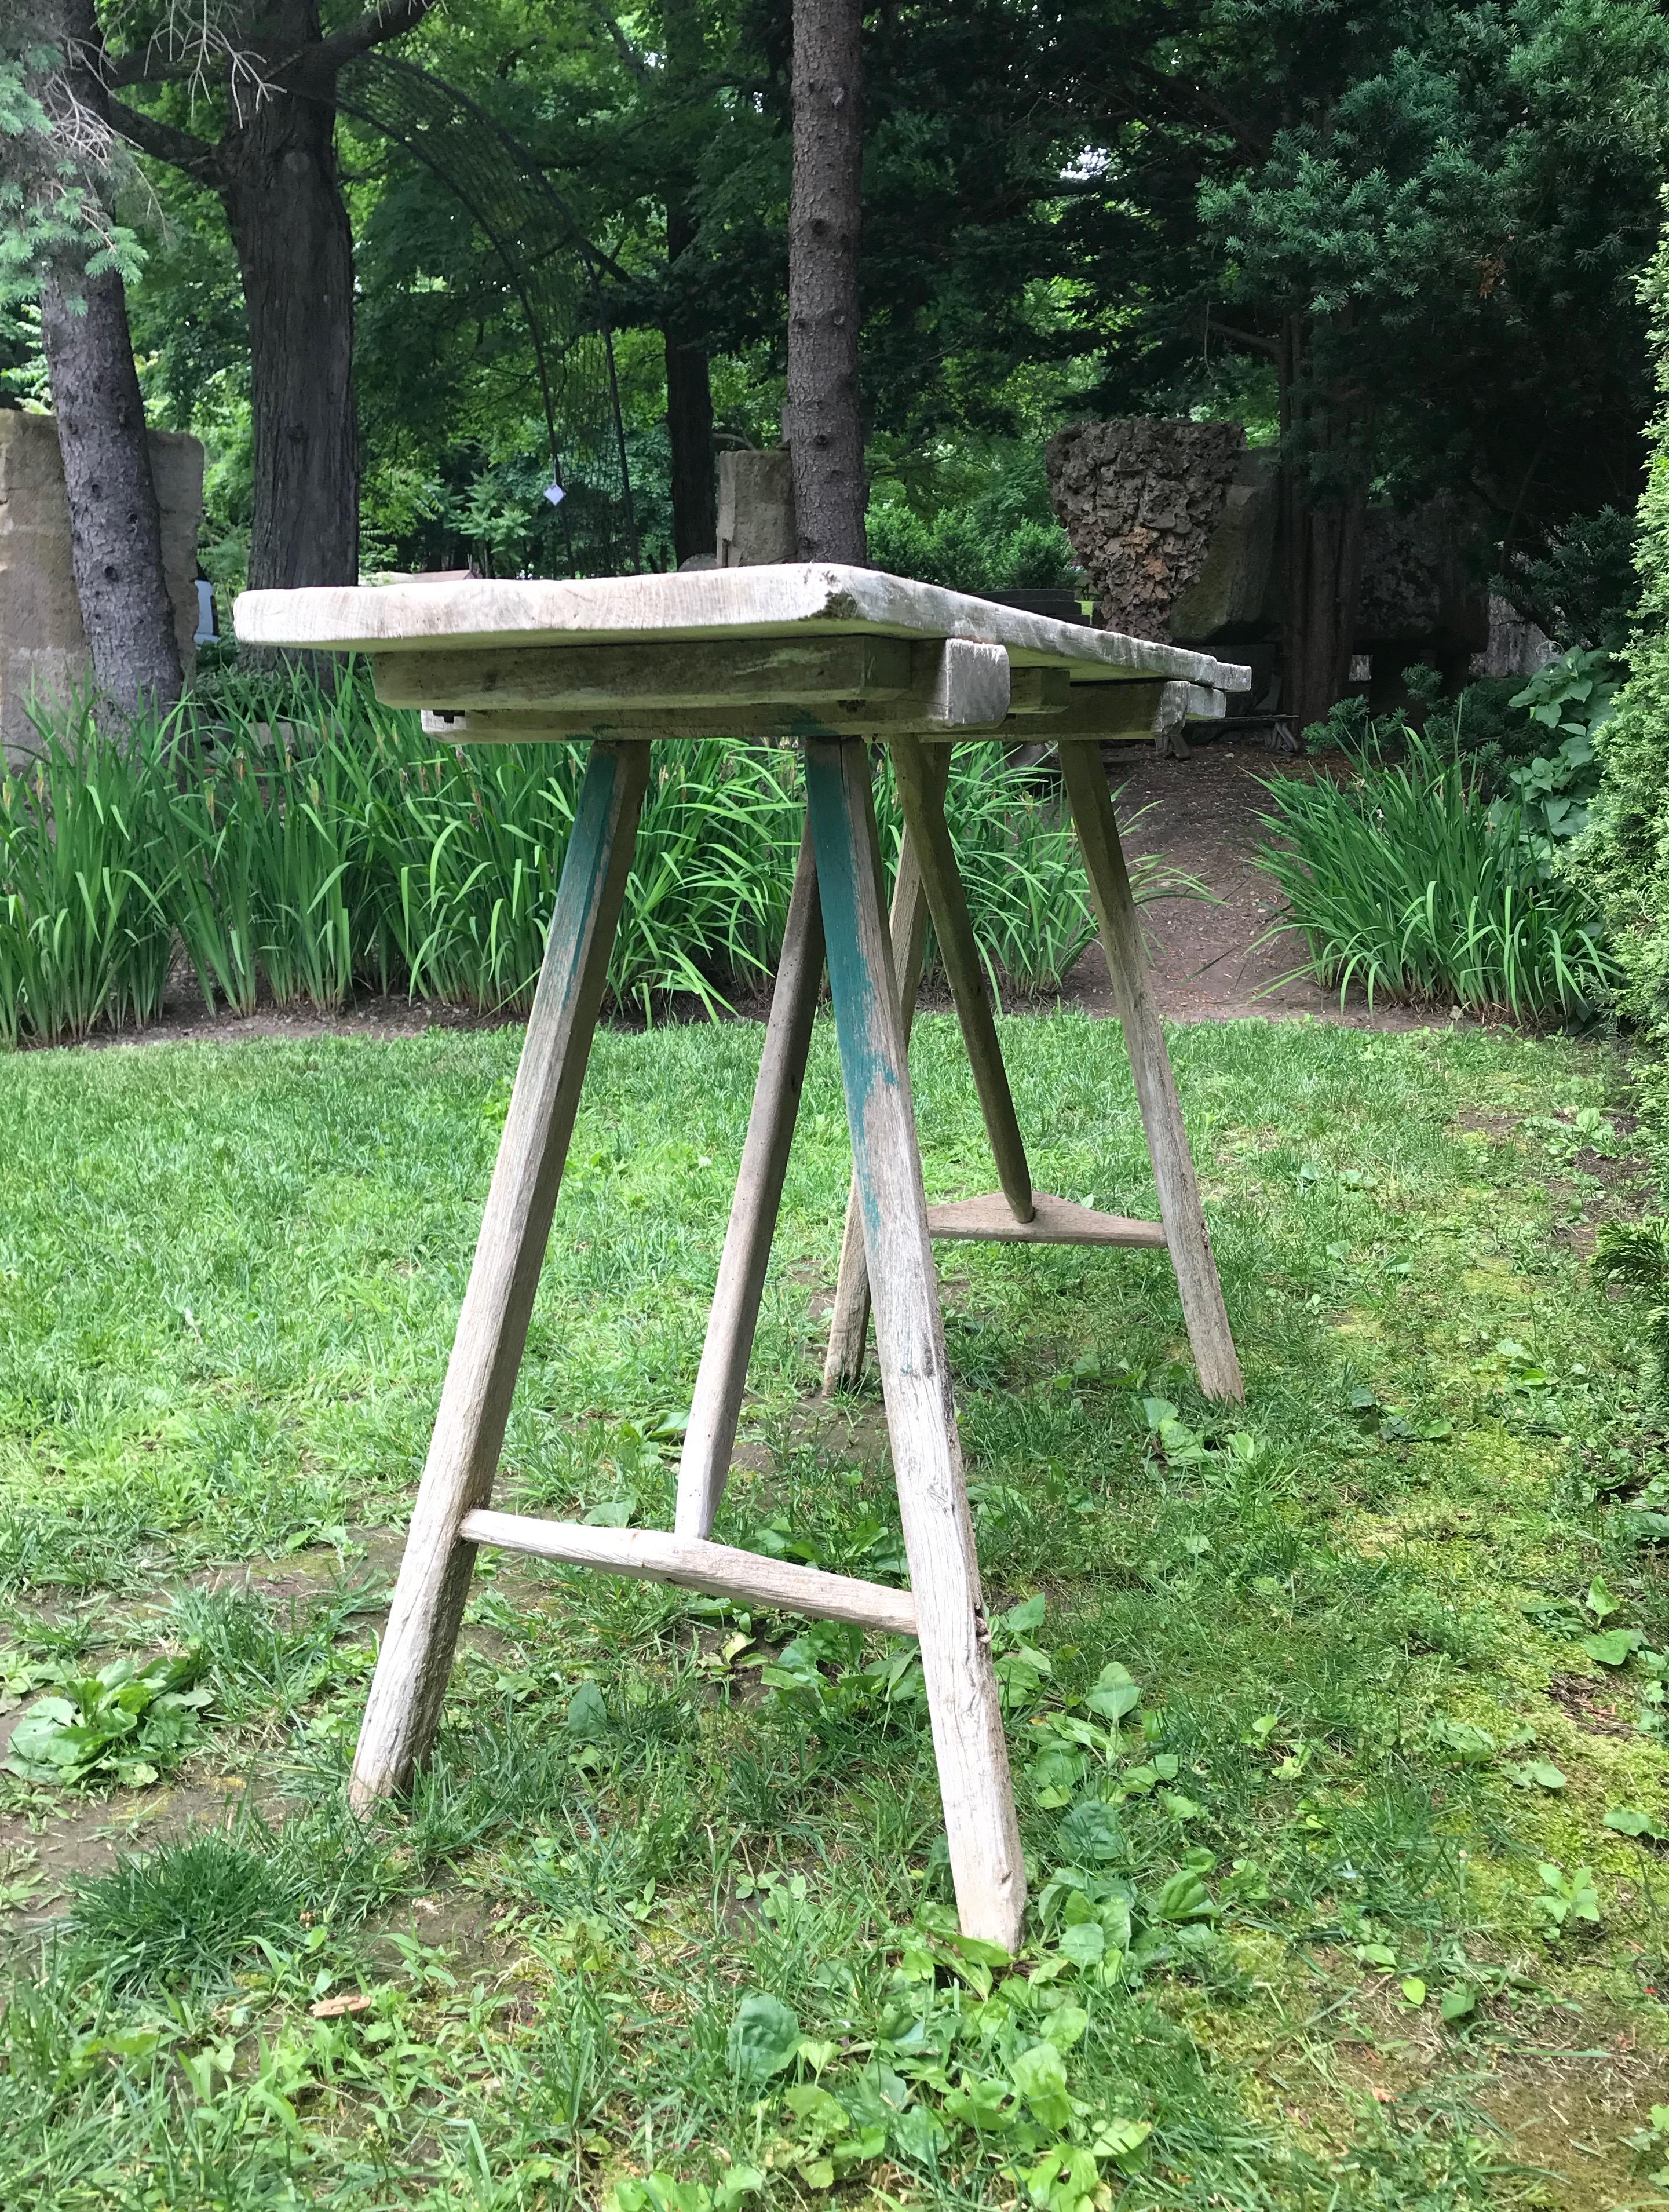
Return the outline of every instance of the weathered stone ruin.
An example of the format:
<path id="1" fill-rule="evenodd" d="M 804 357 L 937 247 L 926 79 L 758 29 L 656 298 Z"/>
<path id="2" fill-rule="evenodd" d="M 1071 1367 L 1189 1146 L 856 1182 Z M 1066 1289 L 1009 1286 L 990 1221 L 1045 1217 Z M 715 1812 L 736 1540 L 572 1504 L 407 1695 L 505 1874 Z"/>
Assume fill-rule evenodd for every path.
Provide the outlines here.
<path id="1" fill-rule="evenodd" d="M 1052 505 L 1094 587 L 1103 627 L 1162 641 L 1173 638 L 1173 611 L 1204 574 L 1246 444 L 1240 424 L 1138 418 L 1071 426 L 1049 441 L 1046 456 Z"/>
<path id="2" fill-rule="evenodd" d="M 1050 441 L 1047 454 L 1052 503 L 1095 590 L 1102 623 L 1133 635 L 1215 651 L 1253 668 L 1253 691 L 1243 706 L 1279 714 L 1278 645 L 1282 622 L 1278 476 L 1272 450 L 1247 448 L 1241 425 L 1140 419 L 1074 425 Z M 1440 496 L 1410 512 L 1377 506 L 1369 509 L 1360 605 L 1353 647 L 1353 679 L 1380 711 L 1401 699 L 1403 669 L 1417 660 L 1439 667 L 1451 690 L 1474 674 L 1529 673 L 1549 656 L 1547 641 L 1484 589 L 1465 555 L 1483 526 L 1460 499 Z"/>
<path id="3" fill-rule="evenodd" d="M 27 711 L 32 696 L 50 703 L 64 702 L 88 681 L 90 665 L 73 574 L 68 506 L 56 422 L 49 416 L 0 409 L 0 751 L 7 760 L 25 757 L 37 750 L 39 739 Z M 183 666 L 189 677 L 196 659 L 197 546 L 203 480 L 203 447 L 194 436 L 159 431 L 150 433 L 152 465 L 161 510 L 166 577 Z"/>

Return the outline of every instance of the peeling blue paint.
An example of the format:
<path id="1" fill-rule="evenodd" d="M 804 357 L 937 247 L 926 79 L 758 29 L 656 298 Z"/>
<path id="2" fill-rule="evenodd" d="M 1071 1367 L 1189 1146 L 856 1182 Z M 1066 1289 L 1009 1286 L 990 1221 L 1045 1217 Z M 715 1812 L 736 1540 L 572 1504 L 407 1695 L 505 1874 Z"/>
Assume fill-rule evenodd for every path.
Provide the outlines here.
<path id="1" fill-rule="evenodd" d="M 564 858 L 547 938 L 560 946 L 565 964 L 561 981 L 561 1000 L 567 1005 L 578 988 L 583 965 L 582 954 L 589 927 L 600 902 L 615 844 L 616 792 L 622 764 L 619 750 L 610 744 L 592 744 Z"/>
<path id="2" fill-rule="evenodd" d="M 866 807 L 868 766 L 862 739 L 813 738 L 804 744 L 807 800 L 823 915 L 826 954 L 854 1158 L 855 1177 L 869 1241 L 879 1226 L 872 1191 L 866 1124 L 870 1101 L 877 1091 L 898 1089 L 900 1074 L 889 1046 L 882 1000 L 883 982 L 863 952 L 858 902 L 862 875 L 853 806 L 848 804 L 847 776 L 855 768 L 865 781 L 856 798 Z"/>

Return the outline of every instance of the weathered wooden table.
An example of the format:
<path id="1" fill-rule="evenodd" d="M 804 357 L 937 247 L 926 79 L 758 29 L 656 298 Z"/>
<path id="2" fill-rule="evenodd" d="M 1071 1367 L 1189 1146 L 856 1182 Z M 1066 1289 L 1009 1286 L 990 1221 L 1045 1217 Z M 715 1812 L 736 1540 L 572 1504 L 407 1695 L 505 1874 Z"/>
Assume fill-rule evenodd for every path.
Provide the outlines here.
<path id="1" fill-rule="evenodd" d="M 482 1542 L 919 1638 L 961 1923 L 967 1933 L 1017 1948 L 1026 1890 L 946 1358 L 932 1245 L 933 1237 L 1168 1247 L 1202 1386 L 1218 1399 L 1243 1394 L 1099 750 L 1101 738 L 1150 728 L 1160 685 L 1187 681 L 1205 715 L 1247 677 L 1206 657 L 1060 623 L 865 569 L 786 565 L 570 582 L 496 582 L 252 592 L 237 603 L 241 641 L 369 654 L 381 699 L 424 709 L 424 727 L 459 743 L 558 737 L 592 740 L 509 1111 L 352 1773 L 361 1806 L 401 1786 L 432 1747 L 477 1547 Z M 759 1075 L 681 1463 L 673 1533 L 560 1524 L 489 1510 L 490 1497 L 629 869 L 652 740 L 709 734 L 798 739 L 803 747 L 807 815 Z M 943 810 L 950 742 L 992 737 L 1056 743 L 1135 1079 L 1162 1219 L 1153 1224 L 1099 1212 L 1034 1190 Z M 824 965 L 829 983 L 853 1151 L 853 1198 L 829 1360 L 834 1379 L 861 1363 L 870 1296 L 912 1589 L 905 1592 L 717 1545 L 709 1536 L 727 1474 Z M 929 1208 L 925 1196 L 907 1060 L 907 1025 L 929 915 L 944 959 L 997 1164 L 1000 1194 Z M 871 792 L 871 742 L 891 749 L 907 830 L 889 929 Z"/>

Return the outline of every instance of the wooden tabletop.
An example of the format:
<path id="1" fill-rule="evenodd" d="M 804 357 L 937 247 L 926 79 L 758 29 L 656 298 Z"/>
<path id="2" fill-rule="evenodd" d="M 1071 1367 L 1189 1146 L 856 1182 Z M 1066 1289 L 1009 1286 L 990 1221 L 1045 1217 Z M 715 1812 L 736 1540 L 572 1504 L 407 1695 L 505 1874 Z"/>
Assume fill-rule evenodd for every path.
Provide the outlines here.
<path id="1" fill-rule="evenodd" d="M 875 570 L 822 564 L 791 564 L 568 580 L 466 580 L 245 592 L 235 604 L 235 635 L 246 644 L 379 653 L 859 635 L 916 640 L 955 639 L 1001 644 L 1013 666 L 1065 666 L 1073 682 L 1180 680 L 1226 693 L 1249 689 L 1250 671 L 1205 654 L 1059 621 Z"/>
<path id="2" fill-rule="evenodd" d="M 1206 655 L 1057 620 L 871 569 L 817 564 L 786 564 L 575 580 L 472 580 L 247 592 L 235 604 L 235 635 L 248 645 L 356 652 L 369 657 L 378 697 L 391 706 L 421 708 L 429 733 L 460 743 L 567 738 L 794 737 L 818 731 L 889 741 L 893 736 L 1106 738 L 1150 732 L 1168 685 L 1184 689 L 1178 714 L 1220 718 L 1229 693 L 1249 689 L 1250 672 Z"/>

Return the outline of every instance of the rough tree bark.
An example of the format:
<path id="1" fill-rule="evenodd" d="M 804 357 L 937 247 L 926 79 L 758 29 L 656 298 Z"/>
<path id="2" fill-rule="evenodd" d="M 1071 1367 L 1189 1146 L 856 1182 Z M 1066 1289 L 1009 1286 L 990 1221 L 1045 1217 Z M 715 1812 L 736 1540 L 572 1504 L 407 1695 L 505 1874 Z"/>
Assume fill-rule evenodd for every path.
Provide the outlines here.
<path id="1" fill-rule="evenodd" d="M 1347 686 L 1361 592 L 1369 486 L 1355 421 L 1346 397 L 1320 386 L 1313 376 L 1309 334 L 1296 317 L 1284 325 L 1279 358 L 1280 416 L 1284 459 L 1280 479 L 1283 599 L 1282 707 L 1300 731 L 1326 716 Z"/>
<path id="2" fill-rule="evenodd" d="M 242 274 L 251 343 L 253 499 L 248 580 L 252 589 L 357 582 L 359 536 L 358 431 L 354 389 L 354 248 L 335 154 L 335 107 L 325 100 L 277 92 L 255 106 L 242 128 L 228 131 L 218 149 L 217 184 Z M 319 33 L 315 0 L 277 0 L 262 29 L 273 49 L 267 64 Z"/>
<path id="3" fill-rule="evenodd" d="M 135 368 L 122 277 L 113 269 L 92 278 L 61 270 L 42 283 L 40 300 L 42 330 L 65 481 L 76 593 L 97 690 L 127 714 L 175 704 L 183 689 L 183 670 L 164 574 L 160 511 L 152 474 L 143 408 Z"/>
<path id="4" fill-rule="evenodd" d="M 1314 498 L 1290 468 L 1282 478 L 1282 532 L 1284 605 L 1282 706 L 1299 730 L 1324 719 L 1347 686 L 1360 593 L 1365 540 L 1367 486 L 1352 487 L 1334 497 Z"/>
<path id="5" fill-rule="evenodd" d="M 699 219 L 691 203 L 694 174 L 687 173 L 669 181 L 665 197 L 666 249 L 672 305 L 664 324 L 675 561 L 716 551 L 717 485 L 708 355 L 687 325 L 690 288 L 678 265 L 695 246 L 699 232 Z M 662 0 L 661 16 L 665 77 L 672 97 L 691 102 L 691 112 L 699 114 L 706 104 L 695 99 L 707 70 L 701 12 L 695 0 Z M 645 75 L 642 62 L 616 27 L 616 34 L 640 78 Z"/>
<path id="6" fill-rule="evenodd" d="M 680 564 L 691 556 L 711 555 L 716 550 L 717 491 L 709 360 L 705 349 L 683 336 L 677 319 L 670 317 L 664 329 L 675 560 Z M 666 211 L 668 258 L 672 264 L 694 244 L 698 228 L 681 202 L 669 199 Z"/>
<path id="7" fill-rule="evenodd" d="M 258 89 L 247 79 L 228 97 L 226 128 L 212 143 L 149 113 L 112 102 L 115 125 L 142 151 L 179 167 L 221 197 L 240 264 L 251 331 L 255 497 L 248 580 L 252 587 L 355 583 L 358 568 L 358 453 L 352 372 L 354 325 L 352 234 L 334 156 L 337 74 L 349 60 L 412 29 L 434 0 L 389 0 L 326 37 L 316 0 L 240 0 L 233 40 Z M 166 46 L 152 44 L 115 65 L 109 81 L 129 86 L 166 81 L 179 71 Z"/>
<path id="8" fill-rule="evenodd" d="M 866 559 L 865 522 L 866 495 L 859 386 L 858 253 L 861 215 L 862 116 L 861 0 L 794 0 L 792 81 L 793 154 L 789 224 L 789 287 L 785 440 L 791 452 L 801 559 L 863 564 Z"/>
<path id="9" fill-rule="evenodd" d="M 115 268 L 88 276 L 85 254 L 64 252 L 43 272 L 40 299 L 42 331 L 65 480 L 76 592 L 97 690 L 126 714 L 175 703 L 183 688 L 183 672 L 164 571 L 160 512 L 121 275 Z M 42 27 L 61 52 L 58 90 L 87 117 L 109 128 L 109 101 L 95 64 L 101 47 L 92 0 L 58 0 Z"/>

